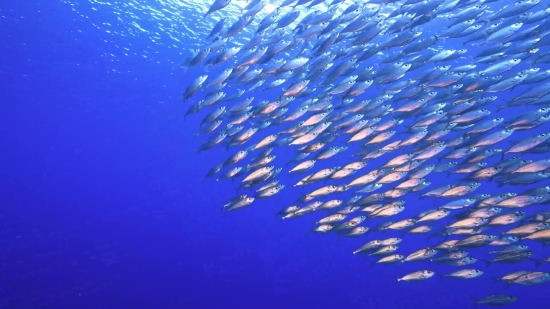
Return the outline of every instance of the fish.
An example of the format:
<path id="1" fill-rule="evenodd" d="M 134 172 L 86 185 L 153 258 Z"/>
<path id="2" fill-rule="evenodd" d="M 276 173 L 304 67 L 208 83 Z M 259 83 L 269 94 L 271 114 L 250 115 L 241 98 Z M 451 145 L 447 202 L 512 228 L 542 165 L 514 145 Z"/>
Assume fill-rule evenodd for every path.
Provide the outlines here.
<path id="1" fill-rule="evenodd" d="M 528 239 L 542 242 L 545 244 L 549 242 L 550 242 L 550 230 L 544 229 L 545 230 L 540 230 L 532 233 L 522 238 L 524 239 Z M 548 223 L 546 222 L 542 224 L 544 228 L 548 228 Z"/>
<path id="2" fill-rule="evenodd" d="M 480 304 L 482 305 L 495 306 L 502 306 L 514 303 L 518 299 L 514 296 L 502 294 L 493 294 L 475 302 L 476 306 Z"/>
<path id="3" fill-rule="evenodd" d="M 513 251 L 509 252 L 503 253 L 493 259 L 487 261 L 488 265 L 492 263 L 506 263 L 508 264 L 521 262 L 531 258 L 533 256 L 533 252 L 529 251 Z"/>
<path id="4" fill-rule="evenodd" d="M 459 237 L 416 252 L 406 257 L 395 252 L 402 239 L 372 240 L 354 252 L 385 256 L 374 264 L 389 264 L 427 259 L 453 266 L 469 265 L 478 261 L 462 249 L 497 245 L 495 262 L 518 262 L 530 258 L 523 242 L 549 243 L 550 216 L 536 208 L 550 204 L 550 190 L 542 186 L 522 190 L 524 186 L 542 183 L 550 177 L 548 127 L 550 107 L 550 71 L 543 66 L 550 62 L 548 54 L 549 37 L 543 30 L 550 28 L 550 10 L 539 6 L 540 0 L 522 0 L 513 3 L 429 0 L 373 0 L 368 3 L 314 0 L 284 0 L 274 11 L 266 0 L 251 0 L 239 11 L 229 7 L 230 0 L 213 0 L 205 16 L 210 26 L 196 33 L 202 40 L 181 66 L 187 74 L 182 88 L 186 123 L 193 117 L 202 118 L 196 131 L 188 130 L 197 137 L 198 156 L 208 151 L 215 159 L 218 151 L 237 149 L 210 165 L 197 162 L 197 168 L 204 168 L 205 178 L 238 179 L 238 190 L 253 190 L 253 197 L 239 194 L 221 208 L 226 211 L 269 204 L 270 199 L 281 205 L 276 215 L 283 219 L 298 218 L 306 223 L 311 213 L 324 212 L 308 230 L 316 234 L 334 233 L 340 236 L 370 238 L 370 229 L 380 232 L 395 230 L 420 237 Z M 476 302 L 489 305 L 507 304 L 516 300 L 494 295 Z M 524 273 L 517 284 L 544 282 L 545 274 Z M 481 275 L 472 268 L 444 274 L 454 278 L 473 278 Z M 404 281 L 424 280 L 434 275 L 429 271 L 420 271 L 398 279 Z M 281 172 L 301 175 L 293 187 L 286 184 Z M 442 16 L 448 20 L 446 26 L 429 28 Z M 429 196 L 436 198 L 428 208 L 422 199 Z M 418 199 L 416 204 L 405 207 L 406 198 Z M 288 200 L 295 192 L 302 192 L 297 202 Z M 232 22 L 225 15 L 226 10 L 235 15 Z M 366 220 L 380 220 L 366 226 L 360 225 Z M 420 27 L 432 29 L 430 34 L 423 33 Z M 514 188 L 507 193 L 501 187 Z"/>
<path id="5" fill-rule="evenodd" d="M 437 250 L 429 248 L 425 249 L 422 249 L 413 253 L 412 253 L 406 257 L 403 261 L 404 262 L 420 261 L 429 259 L 435 255 L 436 253 L 437 255 Z"/>
<path id="6" fill-rule="evenodd" d="M 404 277 L 397 279 L 397 281 L 410 281 L 412 282 L 417 281 L 421 281 L 426 280 L 430 278 L 435 274 L 433 271 L 427 270 L 422 270 L 420 271 L 414 272 L 404 276 Z"/>
<path id="7" fill-rule="evenodd" d="M 550 229 L 550 223 L 544 222 L 537 222 L 535 223 L 530 223 L 522 225 L 504 232 L 504 234 L 522 237 L 527 237 L 534 234 L 534 233 L 545 230 Z"/>
<path id="8" fill-rule="evenodd" d="M 447 277 L 459 279 L 470 279 L 475 278 L 481 276 L 484 272 L 480 270 L 472 269 L 464 269 L 462 270 L 456 271 L 449 274 L 442 275 L 443 277 Z"/>
<path id="9" fill-rule="evenodd" d="M 457 251 L 449 253 L 448 253 L 441 256 L 437 258 L 430 259 L 431 262 L 443 262 L 447 261 L 458 260 L 468 256 L 469 253 L 465 251 Z"/>
<path id="10" fill-rule="evenodd" d="M 513 224 L 521 221 L 525 216 L 525 212 L 517 211 L 519 212 L 509 213 L 511 214 L 506 214 L 492 218 L 487 224 L 489 226 L 503 226 Z"/>
<path id="11" fill-rule="evenodd" d="M 456 259 L 445 261 L 443 263 L 450 266 L 464 266 L 473 264 L 477 262 L 477 259 L 470 257 L 463 257 L 465 258 Z"/>
<path id="12" fill-rule="evenodd" d="M 550 281 L 550 273 L 546 272 L 531 272 L 526 274 L 525 274 L 518 277 L 511 281 L 510 283 L 516 284 L 527 285 L 527 286 L 536 285 L 548 282 Z"/>
<path id="13" fill-rule="evenodd" d="M 394 252 L 398 249 L 398 246 L 392 245 L 387 245 L 389 246 L 384 246 L 380 248 L 369 254 L 369 256 L 375 256 L 386 255 L 390 254 Z"/>
<path id="14" fill-rule="evenodd" d="M 391 264 L 395 263 L 402 262 L 405 257 L 402 255 L 398 254 L 394 254 L 382 258 L 377 261 L 373 262 L 373 266 L 375 264 Z"/>
<path id="15" fill-rule="evenodd" d="M 368 242 L 355 251 L 354 250 L 353 254 L 357 254 L 357 253 L 369 251 L 373 250 L 382 246 L 382 241 L 378 240 L 373 240 Z"/>
<path id="16" fill-rule="evenodd" d="M 492 235 L 475 235 L 461 240 L 457 242 L 454 246 L 458 248 L 472 248 L 481 247 L 488 244 L 492 241 L 496 239 L 496 236 Z"/>

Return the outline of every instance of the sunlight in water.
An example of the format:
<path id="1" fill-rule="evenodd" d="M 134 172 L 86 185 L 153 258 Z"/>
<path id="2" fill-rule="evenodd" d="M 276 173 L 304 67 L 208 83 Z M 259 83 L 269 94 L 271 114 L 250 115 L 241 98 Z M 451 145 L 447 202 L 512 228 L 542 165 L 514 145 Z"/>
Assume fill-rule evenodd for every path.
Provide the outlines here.
<path id="1" fill-rule="evenodd" d="M 230 25 L 242 16 L 243 9 L 251 2 L 246 0 L 233 0 L 227 7 L 204 18 L 204 15 L 215 0 L 203 0 L 199 2 L 195 0 L 113 0 L 109 1 L 95 0 L 60 0 L 80 16 L 80 20 L 83 24 L 95 26 L 102 34 L 102 44 L 109 44 L 120 51 L 117 53 L 105 53 L 103 57 L 114 62 L 120 62 L 124 57 L 135 56 L 146 58 L 159 63 L 168 63 L 176 67 L 189 55 L 192 49 L 200 49 L 204 44 L 204 39 L 213 27 L 223 16 Z M 238 46 L 245 44 L 258 24 L 266 15 L 278 9 L 283 0 L 269 0 L 265 8 L 255 16 L 252 26 L 245 28 L 241 34 L 232 39 L 232 44 Z M 327 11 L 326 4 L 320 4 L 311 9 L 301 6 L 296 9 L 303 11 L 301 15 L 294 23 L 298 23 L 305 17 L 314 11 Z M 346 0 L 340 5 L 338 14 L 355 2 L 351 0 Z M 291 5 L 280 9 L 280 14 L 283 15 L 294 9 Z M 384 5 L 380 13 L 385 15 L 384 11 L 393 9 L 391 5 Z M 104 22 L 98 23 L 90 23 L 91 20 Z M 366 3 L 367 7 L 376 5 Z M 172 52 L 165 51 L 170 48 Z M 137 49 L 136 44 L 141 45 Z"/>
<path id="2" fill-rule="evenodd" d="M 222 16 L 228 18 L 230 22 L 237 20 L 241 15 L 243 10 L 250 1 L 242 0 L 234 0 L 225 8 L 221 11 L 216 12 L 205 18 L 201 17 L 206 13 L 214 0 L 204 0 L 200 1 L 192 0 L 143 0 L 121 1 L 113 0 L 109 1 L 91 0 L 60 0 L 70 6 L 72 10 L 86 20 L 102 20 L 112 16 L 116 23 L 112 21 L 109 25 L 105 24 L 96 24 L 97 29 L 107 32 L 111 29 L 124 29 L 124 32 L 114 32 L 110 35 L 133 36 L 140 36 L 147 35 L 151 41 L 157 44 L 174 44 L 174 47 L 183 48 L 181 41 L 185 41 L 185 49 L 198 48 L 202 44 L 200 39 Z M 283 0 L 271 0 L 262 11 L 257 14 L 254 23 L 258 23 L 265 15 L 276 10 Z M 326 11 L 326 6 L 323 4 L 315 6 L 312 10 Z M 341 10 L 354 2 L 351 0 L 345 0 L 341 6 Z M 102 18 L 95 19 L 90 16 L 92 12 L 100 14 Z M 289 6 L 281 9 L 282 14 L 294 9 Z M 305 8 L 298 8 L 304 12 L 300 17 L 304 17 L 310 12 Z"/>

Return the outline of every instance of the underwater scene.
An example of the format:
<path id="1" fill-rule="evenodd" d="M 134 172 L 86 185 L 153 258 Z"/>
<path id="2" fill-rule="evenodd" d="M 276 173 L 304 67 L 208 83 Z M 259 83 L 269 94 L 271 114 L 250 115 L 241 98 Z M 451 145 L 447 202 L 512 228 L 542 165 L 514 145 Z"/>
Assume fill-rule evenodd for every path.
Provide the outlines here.
<path id="1" fill-rule="evenodd" d="M 0 223 L 0 308 L 376 308 L 546 308 L 550 302 L 550 0 L 111 0 L 21 1 L 1 3 L 0 95 L 3 135 Z"/>

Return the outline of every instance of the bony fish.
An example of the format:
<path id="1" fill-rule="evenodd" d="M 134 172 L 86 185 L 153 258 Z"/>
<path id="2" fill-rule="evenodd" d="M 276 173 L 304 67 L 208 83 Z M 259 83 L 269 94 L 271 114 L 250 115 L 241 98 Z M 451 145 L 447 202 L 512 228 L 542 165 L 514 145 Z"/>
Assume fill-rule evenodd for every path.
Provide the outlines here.
<path id="1" fill-rule="evenodd" d="M 330 224 L 321 224 L 323 225 L 316 226 L 312 231 L 316 233 L 326 233 L 330 231 L 334 228 L 334 225 Z"/>
<path id="2" fill-rule="evenodd" d="M 550 229 L 548 229 L 550 225 L 550 222 L 545 222 L 543 224 L 546 229 L 537 231 L 522 238 L 524 239 L 528 239 L 540 242 L 546 244 L 550 243 Z"/>
<path id="3" fill-rule="evenodd" d="M 504 253 L 498 256 L 493 259 L 486 261 L 488 265 L 492 264 L 493 263 L 504 263 L 509 264 L 521 262 L 529 259 L 533 256 L 533 252 L 529 251 L 514 251 L 510 252 Z"/>
<path id="4" fill-rule="evenodd" d="M 477 259 L 470 257 L 466 257 L 462 258 L 454 260 L 449 260 L 442 262 L 450 266 L 464 266 L 473 264 L 477 262 Z"/>
<path id="5" fill-rule="evenodd" d="M 461 259 L 468 256 L 469 253 L 466 251 L 460 250 L 462 251 L 457 251 L 445 254 L 437 258 L 431 259 L 430 258 L 430 262 L 436 262 L 436 263 L 448 261 L 457 260 Z M 446 249 L 448 248 L 442 248 L 441 244 L 440 246 L 435 247 L 440 249 L 438 250 Z"/>
<path id="6" fill-rule="evenodd" d="M 531 285 L 536 285 L 545 283 L 550 281 L 550 273 L 548 272 L 532 272 L 525 274 L 518 277 L 511 281 L 510 283 L 530 286 Z"/>
<path id="7" fill-rule="evenodd" d="M 385 246 L 380 248 L 369 254 L 369 256 L 384 255 L 390 254 L 394 252 L 398 249 L 398 246 L 394 245 L 388 245 L 390 246 Z"/>
<path id="8" fill-rule="evenodd" d="M 437 254 L 437 250 L 430 248 L 425 248 L 427 249 L 422 249 L 412 253 L 404 259 L 404 262 L 421 261 L 429 259 L 435 255 Z"/>
<path id="9" fill-rule="evenodd" d="M 494 218 L 490 220 L 487 224 L 489 226 L 503 226 L 513 224 L 518 222 L 522 220 L 525 216 L 525 212 L 519 211 L 513 213 L 501 215 Z"/>
<path id="10" fill-rule="evenodd" d="M 497 306 L 502 306 L 510 304 L 516 301 L 518 299 L 514 296 L 501 294 L 494 294 L 496 295 L 491 295 L 484 298 L 475 302 L 476 306 L 482 304 L 480 305 Z"/>
<path id="11" fill-rule="evenodd" d="M 421 281 L 426 280 L 430 278 L 435 274 L 433 271 L 427 270 L 423 270 L 415 272 L 414 272 L 404 276 L 404 277 L 397 279 L 397 281 Z"/>
<path id="12" fill-rule="evenodd" d="M 455 244 L 455 247 L 460 248 L 471 248 L 480 247 L 486 245 L 497 238 L 493 235 L 474 235 L 472 236 L 459 241 Z"/>
<path id="13" fill-rule="evenodd" d="M 368 242 L 355 251 L 354 250 L 353 254 L 357 254 L 357 253 L 369 251 L 373 250 L 382 246 L 382 241 L 378 240 L 373 240 Z"/>
<path id="14" fill-rule="evenodd" d="M 424 234 L 429 232 L 434 228 L 431 226 L 423 225 L 425 226 L 419 226 L 412 229 L 408 231 L 407 232 L 407 233 L 412 234 Z"/>
<path id="15" fill-rule="evenodd" d="M 459 270 L 451 273 L 449 274 L 442 275 L 442 277 L 449 277 L 459 279 L 469 279 L 476 278 L 482 275 L 483 275 L 484 272 L 480 270 L 474 269 L 462 269 L 464 270 Z"/>
<path id="16" fill-rule="evenodd" d="M 267 198 L 271 197 L 281 191 L 285 186 L 286 185 L 277 185 L 277 186 L 265 189 L 256 193 L 256 198 Z"/>
<path id="17" fill-rule="evenodd" d="M 399 254 L 394 254 L 382 258 L 377 261 L 372 262 L 372 265 L 379 264 L 391 264 L 401 262 L 403 262 L 404 256 Z"/>

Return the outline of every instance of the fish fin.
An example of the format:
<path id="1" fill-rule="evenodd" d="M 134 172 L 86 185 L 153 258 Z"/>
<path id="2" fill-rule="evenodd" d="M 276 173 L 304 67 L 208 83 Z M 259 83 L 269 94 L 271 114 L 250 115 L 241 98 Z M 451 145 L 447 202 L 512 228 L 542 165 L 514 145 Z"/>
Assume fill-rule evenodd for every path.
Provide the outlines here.
<path id="1" fill-rule="evenodd" d="M 486 262 L 487 266 L 488 269 L 491 265 L 493 263 L 489 260 L 482 260 Z"/>

